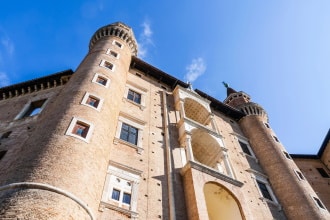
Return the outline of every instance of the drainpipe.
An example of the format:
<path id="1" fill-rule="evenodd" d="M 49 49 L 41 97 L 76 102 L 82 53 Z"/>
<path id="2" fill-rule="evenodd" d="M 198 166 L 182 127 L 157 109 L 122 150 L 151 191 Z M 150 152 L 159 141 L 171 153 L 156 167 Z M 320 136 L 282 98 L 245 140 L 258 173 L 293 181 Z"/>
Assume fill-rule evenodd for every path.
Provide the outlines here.
<path id="1" fill-rule="evenodd" d="M 165 147 L 166 153 L 166 170 L 167 178 L 169 202 L 169 212 L 170 220 L 176 220 L 175 207 L 175 201 L 173 187 L 172 169 L 171 150 L 169 132 L 168 124 L 169 125 L 168 119 L 167 102 L 166 95 L 166 91 L 162 91 L 163 97 L 163 112 L 164 118 L 163 116 L 164 128 Z"/>

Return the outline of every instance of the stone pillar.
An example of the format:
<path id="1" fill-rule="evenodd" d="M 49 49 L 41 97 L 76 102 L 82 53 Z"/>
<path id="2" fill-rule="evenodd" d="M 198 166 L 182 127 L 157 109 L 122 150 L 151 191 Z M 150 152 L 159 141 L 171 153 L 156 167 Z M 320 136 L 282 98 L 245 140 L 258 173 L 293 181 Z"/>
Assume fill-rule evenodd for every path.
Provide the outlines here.
<path id="1" fill-rule="evenodd" d="M 185 144 L 187 156 L 188 161 L 194 161 L 194 157 L 191 143 L 191 137 L 190 135 L 186 135 L 186 144 Z"/>

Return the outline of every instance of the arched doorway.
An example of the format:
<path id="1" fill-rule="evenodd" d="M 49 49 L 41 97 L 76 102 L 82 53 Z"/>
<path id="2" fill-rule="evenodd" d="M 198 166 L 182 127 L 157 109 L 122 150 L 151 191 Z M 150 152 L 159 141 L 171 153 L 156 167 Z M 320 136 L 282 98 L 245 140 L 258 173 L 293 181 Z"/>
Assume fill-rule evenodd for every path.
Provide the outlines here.
<path id="1" fill-rule="evenodd" d="M 204 194 L 207 208 L 208 214 L 210 220 L 243 220 L 242 214 L 237 199 L 224 187 L 217 183 L 213 182 L 207 182 L 204 186 Z"/>

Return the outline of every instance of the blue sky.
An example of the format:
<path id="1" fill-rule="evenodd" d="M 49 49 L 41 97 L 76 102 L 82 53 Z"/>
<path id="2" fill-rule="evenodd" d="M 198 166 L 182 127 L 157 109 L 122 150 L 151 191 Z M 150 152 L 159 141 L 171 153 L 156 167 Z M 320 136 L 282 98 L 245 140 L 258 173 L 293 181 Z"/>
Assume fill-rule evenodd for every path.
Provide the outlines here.
<path id="1" fill-rule="evenodd" d="M 200 0 L 164 1 L 147 0 L 141 1 L 119 1 L 105 0 L 83 1 L 41 1 L 31 0 L 19 2 L 2 3 L 0 9 L 0 87 L 39 77 L 67 69 L 75 70 L 87 52 L 89 40 L 95 31 L 102 26 L 118 21 L 122 21 L 132 27 L 140 47 L 139 57 L 160 69 L 184 81 L 188 80 L 193 83 L 193 87 L 201 90 L 220 100 L 225 100 L 226 92 L 221 82 L 225 81 L 236 90 L 241 90 L 251 95 L 253 101 L 262 105 L 269 115 L 272 128 L 290 153 L 316 154 L 330 126 L 329 102 L 330 64 L 330 1 L 279 0 L 275 1 L 251 0 L 247 1 L 241 0 L 214 0 L 204 1 Z"/>

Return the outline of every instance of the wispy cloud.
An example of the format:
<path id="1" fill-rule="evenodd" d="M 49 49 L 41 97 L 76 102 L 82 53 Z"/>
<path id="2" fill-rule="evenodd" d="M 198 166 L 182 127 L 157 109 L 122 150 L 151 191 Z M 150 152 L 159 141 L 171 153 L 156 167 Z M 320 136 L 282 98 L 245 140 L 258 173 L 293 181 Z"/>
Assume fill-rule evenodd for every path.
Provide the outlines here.
<path id="1" fill-rule="evenodd" d="M 143 29 L 142 33 L 140 34 L 139 39 L 138 45 L 139 51 L 138 56 L 141 58 L 145 58 L 147 55 L 148 51 L 148 47 L 151 45 L 153 45 L 152 34 L 153 36 L 153 31 L 152 31 L 150 22 L 147 20 L 145 20 L 141 25 Z"/>
<path id="2" fill-rule="evenodd" d="M 206 65 L 204 60 L 202 60 L 204 59 L 200 57 L 198 58 L 193 59 L 191 63 L 186 67 L 186 73 L 184 77 L 185 80 L 191 83 L 192 83 L 200 76 L 204 73 L 206 69 Z"/>
<path id="3" fill-rule="evenodd" d="M 15 47 L 13 42 L 7 34 L 5 30 L 3 30 L 0 26 L 0 64 L 3 63 L 5 58 L 8 57 L 12 57 L 14 55 Z"/>
<path id="4" fill-rule="evenodd" d="M 10 81 L 8 75 L 4 72 L 0 72 L 0 87 L 2 87 L 6 86 L 10 84 Z"/>

